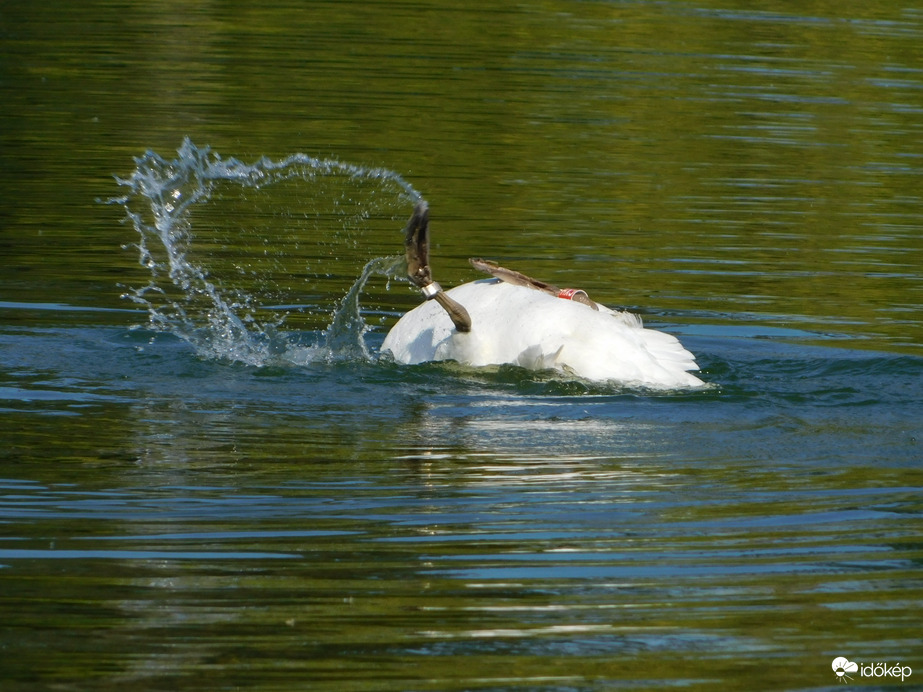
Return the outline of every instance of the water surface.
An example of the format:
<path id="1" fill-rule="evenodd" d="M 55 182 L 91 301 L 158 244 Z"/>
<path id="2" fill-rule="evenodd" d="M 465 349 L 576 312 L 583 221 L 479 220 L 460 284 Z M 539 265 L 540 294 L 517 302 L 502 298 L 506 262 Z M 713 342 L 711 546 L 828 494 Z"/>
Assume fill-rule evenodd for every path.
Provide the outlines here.
<path id="1" fill-rule="evenodd" d="M 0 13 L 0 258 L 0 680 L 4 689 L 339 689 L 364 690 L 817 689 L 836 685 L 833 658 L 908 665 L 923 675 L 920 633 L 923 224 L 923 13 L 909 4 L 874 2 L 857 7 L 691 2 L 452 4 L 281 3 L 273 7 L 98 1 L 7 6 Z M 697 355 L 706 390 L 655 393 L 503 367 L 476 371 L 449 364 L 402 367 L 377 358 L 386 329 L 419 298 L 386 261 L 401 253 L 401 228 L 420 195 L 432 207 L 435 275 L 446 286 L 473 279 L 467 257 L 484 256 L 556 284 L 579 286 L 600 302 L 637 311 L 649 325 L 675 334 Z"/>

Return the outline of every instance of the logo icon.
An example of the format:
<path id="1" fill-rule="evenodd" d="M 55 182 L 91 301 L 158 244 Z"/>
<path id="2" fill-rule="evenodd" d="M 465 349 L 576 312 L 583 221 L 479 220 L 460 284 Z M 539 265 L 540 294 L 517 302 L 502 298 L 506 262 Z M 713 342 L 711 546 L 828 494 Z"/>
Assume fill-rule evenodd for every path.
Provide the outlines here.
<path id="1" fill-rule="evenodd" d="M 853 678 L 846 673 L 854 673 L 858 672 L 859 668 L 858 664 L 850 661 L 844 657 L 837 657 L 832 662 L 832 668 L 837 677 L 838 681 L 845 684 Z"/>

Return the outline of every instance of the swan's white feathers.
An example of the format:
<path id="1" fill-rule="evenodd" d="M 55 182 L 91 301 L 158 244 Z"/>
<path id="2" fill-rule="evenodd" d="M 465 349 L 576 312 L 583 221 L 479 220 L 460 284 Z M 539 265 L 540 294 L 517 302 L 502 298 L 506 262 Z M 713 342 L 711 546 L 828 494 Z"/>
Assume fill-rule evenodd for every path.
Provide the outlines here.
<path id="1" fill-rule="evenodd" d="M 429 361 L 452 360 L 471 366 L 513 364 L 532 369 L 554 369 L 575 374 L 586 379 L 665 388 L 697 386 L 704 384 L 688 371 L 698 369 L 694 358 L 673 335 L 644 328 L 637 316 L 600 306 L 599 312 L 581 303 L 560 299 L 540 291 L 491 279 L 486 279 L 455 287 L 447 293 L 466 308 L 471 316 L 472 328 L 469 333 L 458 333 L 443 309 L 434 301 L 426 302 L 404 315 L 387 335 L 382 346 L 398 362 L 412 364 Z"/>

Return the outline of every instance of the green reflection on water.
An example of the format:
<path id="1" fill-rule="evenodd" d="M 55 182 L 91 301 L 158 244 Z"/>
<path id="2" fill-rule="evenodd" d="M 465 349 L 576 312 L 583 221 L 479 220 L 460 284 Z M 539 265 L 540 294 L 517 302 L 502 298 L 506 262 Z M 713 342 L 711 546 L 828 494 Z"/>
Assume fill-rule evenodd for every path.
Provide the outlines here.
<path id="1" fill-rule="evenodd" d="M 136 357 L 112 356 L 62 330 L 66 353 L 39 368 L 7 346 L 2 386 L 46 392 L 46 398 L 4 400 L 2 474 L 27 480 L 4 490 L 10 533 L 1 548 L 228 551 L 228 561 L 18 560 L 0 569 L 0 680 L 10 689 L 93 684 L 94 689 L 292 688 L 293 681 L 338 689 L 590 688 L 605 684 L 712 689 L 792 688 L 833 684 L 829 661 L 838 654 L 917 665 L 919 657 L 919 482 L 911 460 L 919 425 L 900 416 L 917 398 L 912 391 L 877 418 L 843 386 L 849 410 L 828 416 L 803 411 L 819 398 L 833 410 L 835 395 L 817 388 L 762 398 L 773 383 L 723 382 L 725 390 L 667 402 L 629 399 L 614 421 L 583 420 L 556 400 L 542 413 L 490 415 L 475 412 L 583 393 L 509 375 L 334 368 L 303 374 L 252 372 L 203 362 L 148 335 L 105 332 Z M 431 202 L 438 279 L 448 285 L 472 278 L 466 257 L 484 255 L 556 284 L 580 286 L 602 302 L 728 335 L 741 323 L 845 337 L 837 344 L 919 354 L 921 339 L 921 146 L 923 14 L 891 3 L 765 3 L 756 11 L 737 3 L 370 3 L 56 2 L 3 4 L 0 45 L 0 301 L 126 308 L 119 294 L 148 280 L 118 208 L 97 203 L 120 193 L 114 181 L 148 148 L 169 158 L 184 138 L 247 161 L 302 152 L 399 171 Z M 323 316 L 294 314 L 292 328 L 316 330 L 369 258 L 400 250 L 400 222 L 334 243 L 296 213 L 305 190 L 295 183 L 201 209 L 198 217 L 218 272 L 254 267 L 273 273 L 271 286 L 247 277 L 242 291 L 298 293 Z M 2 309 L 0 316 L 12 330 L 129 324 L 145 317 Z M 370 284 L 367 301 L 389 321 L 418 300 L 409 290 Z M 666 554 L 715 574 L 660 573 Z M 298 561 L 234 559 L 249 550 L 301 554 Z M 756 372 L 763 378 L 786 367 L 806 380 L 817 374 L 802 364 L 777 363 Z M 353 389 L 361 402 L 311 398 L 316 390 Z M 723 404 L 731 422 L 702 421 L 691 412 Z M 300 245 L 266 247 L 265 238 L 295 239 Z M 304 536 L 305 524 L 337 535 Z M 232 538 L 244 527 L 269 536 Z M 124 358 L 112 371 L 96 362 Z"/>
<path id="2" fill-rule="evenodd" d="M 799 15 L 783 4 L 754 11 L 665 3 L 445 7 L 318 3 L 261 9 L 198 2 L 175 12 L 171 4 L 91 2 L 55 14 L 55 3 L 6 9 L 10 38 L 4 45 L 3 183 L 12 204 L 4 206 L 4 234 L 16 263 L 3 282 L 10 297 L 55 301 L 63 295 L 93 305 L 118 305 L 117 283 L 143 280 L 143 273 L 118 246 L 133 240 L 112 210 L 94 207 L 94 200 L 114 194 L 110 175 L 126 173 L 132 156 L 151 148 L 168 156 L 185 135 L 230 157 L 283 156 L 299 150 L 400 171 L 431 201 L 437 241 L 436 262 L 446 284 L 471 278 L 464 258 L 487 254 L 561 285 L 579 284 L 604 302 L 725 321 L 742 318 L 767 323 L 795 323 L 868 341 L 868 347 L 918 350 L 921 249 L 919 15 L 876 2 L 844 18 L 838 5 Z M 365 238 L 372 246 L 400 244 L 397 229 Z M 269 202 L 281 225 L 292 203 L 284 196 Z M 371 253 L 343 246 L 357 273 Z M 284 266 L 295 277 L 304 271 L 296 252 Z M 409 301 L 384 295 L 384 303 L 404 309 Z M 344 276 L 330 293 L 341 296 L 349 282 Z"/>

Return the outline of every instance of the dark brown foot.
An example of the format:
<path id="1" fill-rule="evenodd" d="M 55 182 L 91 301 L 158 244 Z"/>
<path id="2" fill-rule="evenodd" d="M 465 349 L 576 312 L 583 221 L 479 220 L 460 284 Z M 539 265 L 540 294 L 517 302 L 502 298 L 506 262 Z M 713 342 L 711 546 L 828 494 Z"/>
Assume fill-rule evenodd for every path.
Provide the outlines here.
<path id="1" fill-rule="evenodd" d="M 578 289 L 563 289 L 527 276 L 519 272 L 502 267 L 494 262 L 477 258 L 472 258 L 468 260 L 475 269 L 489 274 L 505 282 L 538 290 L 558 297 L 572 300 L 586 305 L 598 311 L 598 305 L 588 297 L 585 291 Z"/>
<path id="2" fill-rule="evenodd" d="M 422 200 L 416 207 L 405 229 L 405 252 L 407 263 L 407 272 L 410 279 L 423 293 L 427 300 L 434 299 L 446 310 L 458 332 L 469 332 L 471 328 L 471 319 L 466 309 L 456 301 L 449 297 L 433 279 L 428 256 L 429 251 L 428 204 Z"/>

